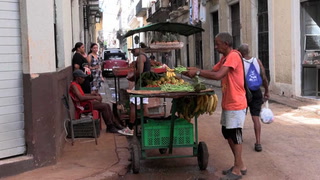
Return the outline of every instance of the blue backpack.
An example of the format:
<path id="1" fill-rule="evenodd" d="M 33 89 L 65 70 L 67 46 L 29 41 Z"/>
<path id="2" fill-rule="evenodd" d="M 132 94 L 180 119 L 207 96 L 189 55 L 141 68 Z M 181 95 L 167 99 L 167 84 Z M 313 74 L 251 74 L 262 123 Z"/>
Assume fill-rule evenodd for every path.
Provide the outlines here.
<path id="1" fill-rule="evenodd" d="M 260 75 L 257 71 L 253 63 L 253 60 L 250 64 L 246 77 L 246 79 L 247 85 L 249 89 L 254 91 L 259 89 L 262 84 L 262 79 Z"/>

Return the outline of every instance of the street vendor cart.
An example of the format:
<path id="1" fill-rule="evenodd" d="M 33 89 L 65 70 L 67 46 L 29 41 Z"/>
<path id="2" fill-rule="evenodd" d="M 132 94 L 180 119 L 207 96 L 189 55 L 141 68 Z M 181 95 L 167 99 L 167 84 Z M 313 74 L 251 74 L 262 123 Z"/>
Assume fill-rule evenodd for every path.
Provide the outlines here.
<path id="1" fill-rule="evenodd" d="M 151 159 L 174 158 L 197 157 L 200 170 L 204 170 L 207 168 L 209 153 L 205 142 L 198 142 L 198 121 L 197 123 L 198 116 L 194 116 L 194 125 L 183 118 L 179 118 L 177 115 L 178 109 L 186 108 L 182 106 L 189 106 L 185 103 L 181 104 L 181 101 L 188 99 L 189 104 L 195 103 L 194 105 L 199 105 L 197 104 L 199 96 L 210 96 L 214 95 L 214 91 L 211 88 L 200 92 L 165 92 L 157 90 L 149 91 L 151 90 L 127 90 L 131 97 L 140 98 L 141 102 L 143 98 L 149 98 L 153 97 L 164 98 L 172 98 L 171 114 L 170 118 L 156 120 L 145 118 L 142 111 L 140 115 L 141 121 L 141 132 L 138 143 L 132 145 L 132 167 L 133 173 L 138 173 L 140 169 L 140 160 Z M 187 148 L 189 147 L 193 149 L 192 154 L 186 155 L 172 155 L 172 148 Z M 151 149 L 158 149 L 161 154 L 165 154 L 168 148 L 169 154 L 166 156 L 147 156 L 146 151 Z M 143 104 L 142 102 L 139 107 L 143 109 Z M 188 110 L 186 109 L 182 111 Z"/>
<path id="2" fill-rule="evenodd" d="M 138 142 L 132 145 L 132 167 L 133 173 L 139 173 L 140 167 L 140 160 L 149 159 L 176 158 L 193 157 L 197 157 L 200 170 L 203 170 L 207 168 L 209 154 L 205 142 L 198 142 L 198 128 L 197 119 L 199 115 L 206 111 L 203 109 L 201 113 L 194 116 L 194 124 L 191 123 L 191 118 L 187 115 L 194 112 L 188 112 L 191 104 L 193 105 L 193 111 L 200 101 L 198 101 L 204 97 L 210 97 L 215 95 L 213 90 L 209 89 L 198 92 L 169 92 L 153 89 L 144 88 L 140 86 L 140 89 L 132 90 L 127 90 L 130 96 L 136 99 L 140 98 L 140 102 L 143 102 L 143 98 L 168 98 L 172 99 L 171 116 L 155 119 L 144 117 L 142 110 L 139 115 L 141 126 L 141 132 L 137 132 L 137 125 L 135 132 Z M 202 28 L 193 26 L 187 24 L 179 23 L 162 22 L 160 23 L 151 24 L 143 27 L 128 31 L 124 37 L 128 37 L 141 32 L 153 31 L 162 34 L 161 38 L 165 37 L 169 40 L 171 37 L 166 35 L 169 33 L 177 34 L 187 36 L 204 31 Z M 176 39 L 171 39 L 170 42 L 159 42 L 159 37 L 152 40 L 149 51 L 166 51 L 183 47 L 183 42 L 177 42 Z M 173 155 L 172 150 L 174 148 L 190 148 L 194 149 L 191 155 Z M 147 156 L 146 150 L 158 149 L 162 156 Z M 140 104 L 140 109 L 143 109 L 143 103 Z M 168 149 L 169 151 L 168 155 L 164 155 Z M 190 102 L 180 102 L 185 100 Z"/>

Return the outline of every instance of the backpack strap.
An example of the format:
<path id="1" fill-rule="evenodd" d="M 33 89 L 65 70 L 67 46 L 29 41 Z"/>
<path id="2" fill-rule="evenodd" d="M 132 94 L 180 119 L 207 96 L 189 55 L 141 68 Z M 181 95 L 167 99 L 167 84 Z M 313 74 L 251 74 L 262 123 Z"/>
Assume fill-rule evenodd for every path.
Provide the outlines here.
<path id="1" fill-rule="evenodd" d="M 239 56 L 240 56 L 242 64 L 243 70 L 243 75 L 244 83 L 244 87 L 246 95 L 246 100 L 247 98 L 247 92 L 250 91 L 248 87 L 247 84 L 245 76 L 245 70 L 244 66 L 243 57 L 240 52 L 238 52 L 236 51 Z M 247 101 L 246 113 L 247 115 L 248 109 L 249 105 L 248 107 L 248 103 Z M 252 99 L 252 96 L 251 92 L 250 93 L 251 95 L 250 95 Z"/>

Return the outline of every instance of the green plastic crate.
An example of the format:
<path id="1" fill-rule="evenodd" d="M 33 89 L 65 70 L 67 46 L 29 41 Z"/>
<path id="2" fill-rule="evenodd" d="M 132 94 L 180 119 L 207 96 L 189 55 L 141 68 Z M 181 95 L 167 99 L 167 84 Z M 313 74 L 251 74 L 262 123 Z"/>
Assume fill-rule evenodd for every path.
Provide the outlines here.
<path id="1" fill-rule="evenodd" d="M 148 123 L 145 124 L 143 129 L 144 135 L 143 140 L 143 144 L 145 147 L 149 147 L 168 146 L 170 142 L 170 131 L 171 121 L 166 120 L 160 121 L 148 120 Z M 173 145 L 193 145 L 194 141 L 193 124 L 188 122 L 184 119 L 176 119 L 174 128 Z"/>

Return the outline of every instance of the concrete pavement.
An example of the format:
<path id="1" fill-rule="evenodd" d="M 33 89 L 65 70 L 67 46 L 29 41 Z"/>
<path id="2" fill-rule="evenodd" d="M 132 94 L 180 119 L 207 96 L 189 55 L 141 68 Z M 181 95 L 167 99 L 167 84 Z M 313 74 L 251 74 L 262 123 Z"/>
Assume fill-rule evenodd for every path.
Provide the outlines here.
<path id="1" fill-rule="evenodd" d="M 126 137 L 117 134 L 105 133 L 105 127 L 103 127 L 100 137 L 98 139 L 98 145 L 95 146 L 94 139 L 76 139 L 74 146 L 71 146 L 70 139 L 66 139 L 66 143 L 61 157 L 56 165 L 41 168 L 30 171 L 2 179 L 11 180 L 18 180 L 22 179 L 26 180 L 41 179 L 46 179 L 50 180 L 57 179 L 67 180 L 74 179 L 96 180 L 109 179 L 117 179 L 121 176 L 125 175 L 129 169 L 130 165 L 130 161 L 128 160 L 130 157 L 129 145 Z M 287 98 L 279 95 L 271 94 L 271 100 L 291 107 L 314 112 L 319 114 L 320 110 L 319 100 L 309 99 L 297 99 Z M 220 94 L 221 89 L 214 87 L 215 91 Z M 110 96 L 107 91 L 105 96 Z"/>
<path id="2" fill-rule="evenodd" d="M 74 146 L 72 146 L 69 139 L 65 140 L 67 141 L 64 148 L 62 156 L 55 165 L 46 167 L 40 168 L 17 175 L 2 179 L 11 180 L 33 180 L 37 179 L 40 180 L 44 179 L 49 180 L 58 180 L 56 179 L 66 180 L 81 179 L 85 180 L 117 179 L 118 176 L 126 175 L 127 168 L 130 163 L 128 160 L 130 154 L 126 137 L 117 134 L 107 133 L 103 129 L 99 138 L 98 139 L 98 145 L 95 145 L 94 139 L 76 139 Z"/>

